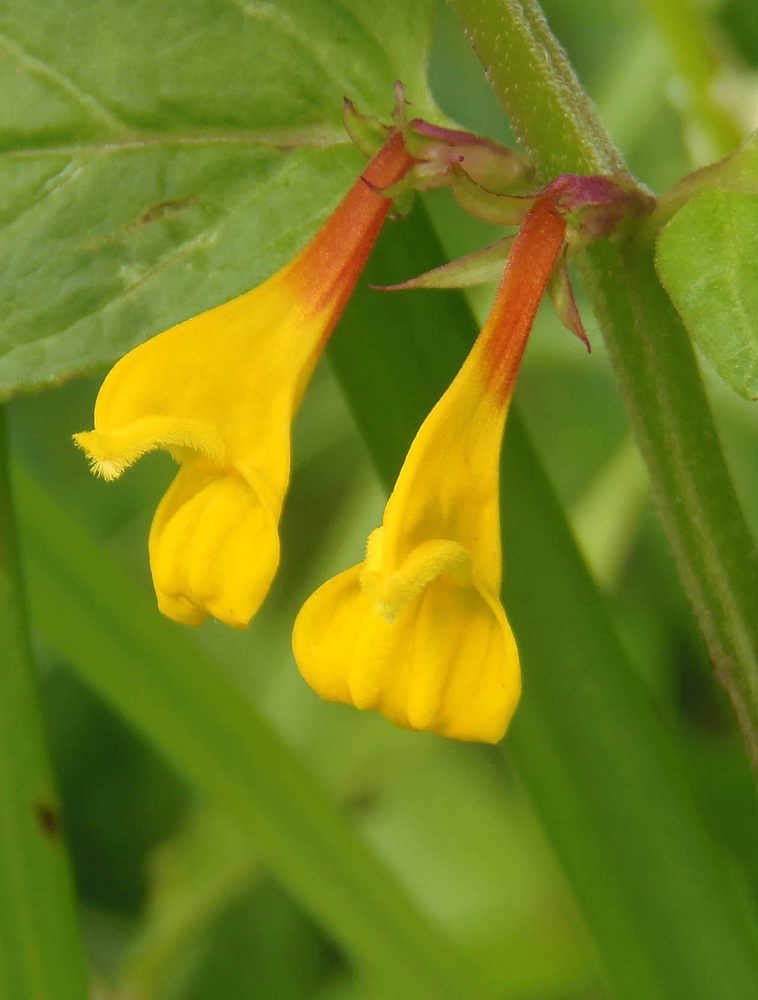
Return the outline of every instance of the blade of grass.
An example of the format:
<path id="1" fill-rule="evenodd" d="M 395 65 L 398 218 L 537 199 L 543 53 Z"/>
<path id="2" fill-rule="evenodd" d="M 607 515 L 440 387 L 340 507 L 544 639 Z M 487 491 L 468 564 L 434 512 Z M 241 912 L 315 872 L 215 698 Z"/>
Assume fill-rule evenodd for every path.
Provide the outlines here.
<path id="1" fill-rule="evenodd" d="M 504 463 L 504 541 L 507 565 L 504 596 L 520 646 L 526 680 L 524 706 L 514 725 L 511 748 L 527 787 L 539 789 L 541 811 L 580 904 L 591 925 L 618 998 L 676 1000 L 739 999 L 758 987 L 758 949 L 753 918 L 728 874 L 686 786 L 678 750 L 630 664 L 609 621 L 607 608 L 576 547 L 561 508 L 540 468 L 520 421 L 510 420 Z"/>
<path id="2" fill-rule="evenodd" d="M 594 578 L 605 591 L 612 590 L 617 585 L 638 535 L 639 524 L 649 505 L 649 485 L 641 459 L 631 437 L 627 437 L 615 450 L 573 506 L 571 522 L 586 562 Z"/>
<path id="3" fill-rule="evenodd" d="M 652 485 L 653 493 L 685 586 L 719 678 L 729 693 L 754 769 L 758 776 L 758 555 L 725 462 L 694 352 L 684 327 L 658 281 L 653 268 L 653 236 L 642 225 L 638 240 L 627 238 L 593 244 L 581 260 L 581 268 Z M 529 150 L 540 174 L 546 178 L 564 172 L 604 172 L 623 169 L 623 164 L 534 0 L 450 0 L 477 52 L 519 138 Z"/>
<path id="4" fill-rule="evenodd" d="M 213 663 L 189 641 L 182 629 L 161 618 L 149 596 L 108 561 L 83 526 L 66 516 L 21 469 L 18 481 L 31 587 L 33 619 L 44 636 L 80 676 L 165 755 L 183 775 L 252 837 L 263 863 L 304 904 L 345 949 L 363 972 L 377 981 L 386 996 L 416 1000 L 468 1000 L 473 993 L 486 999 L 488 990 L 412 904 L 390 873 L 378 862 L 310 774 Z"/>
<path id="5" fill-rule="evenodd" d="M 28 641 L 25 608 L 16 542 L 14 513 L 9 481 L 5 409 L 0 410 L 0 629 L 3 651 L 0 673 L 0 996 L 14 1000 L 84 1000 L 88 995 L 87 971 L 80 938 L 72 878 L 64 842 L 60 811 L 50 769 L 34 666 Z"/>
<path id="6" fill-rule="evenodd" d="M 514 411 L 509 418 L 504 461 L 505 602 L 522 654 L 524 698 L 502 749 L 513 756 L 594 936 L 616 996 L 628 1000 L 744 1000 L 758 985 L 758 951 L 754 915 L 722 866 L 722 860 L 687 788 L 675 741 L 662 722 L 613 631 L 604 602 L 581 559 L 565 519 Z M 344 323 L 330 347 L 331 357 L 386 487 L 391 488 L 413 434 L 451 378 L 476 330 L 461 297 L 449 292 L 410 292 L 377 300 L 377 292 L 361 289 L 349 307 Z M 438 262 L 443 254 L 419 207 L 410 224 L 382 239 L 369 266 L 368 281 L 384 285 L 396 269 L 412 273 Z"/>

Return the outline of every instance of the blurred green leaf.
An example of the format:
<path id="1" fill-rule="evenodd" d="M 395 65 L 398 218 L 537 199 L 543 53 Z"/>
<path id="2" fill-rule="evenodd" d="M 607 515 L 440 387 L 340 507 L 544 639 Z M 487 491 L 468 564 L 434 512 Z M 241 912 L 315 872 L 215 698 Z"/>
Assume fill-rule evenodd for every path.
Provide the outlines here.
<path id="1" fill-rule="evenodd" d="M 156 851 L 150 861 L 151 888 L 148 908 L 138 934 L 132 943 L 119 979 L 123 994 L 153 997 L 172 972 L 183 952 L 191 952 L 196 939 L 220 912 L 260 875 L 254 844 L 226 816 L 210 810 L 195 811 L 179 832 Z"/>
<path id="2" fill-rule="evenodd" d="M 640 456 L 631 438 L 627 437 L 614 451 L 573 507 L 571 522 L 581 550 L 595 580 L 606 590 L 611 590 L 617 583 L 630 552 L 637 538 L 640 521 L 649 504 L 649 485 Z"/>
<path id="3" fill-rule="evenodd" d="M 657 33 L 669 52 L 671 65 L 671 81 L 668 88 L 673 102 L 678 106 L 692 156 L 696 163 L 706 163 L 730 151 L 738 144 L 744 133 L 734 101 L 729 101 L 727 88 L 719 85 L 731 74 L 736 77 L 738 67 L 734 55 L 720 37 L 711 10 L 692 0 L 644 0 L 643 4 L 657 29 Z"/>
<path id="4" fill-rule="evenodd" d="M 402 78 L 417 112 L 430 108 L 424 73 L 435 0 L 404 2 L 278 0 L 271 2 L 104 0 L 94 9 L 87 0 L 60 2 L 10 0 L 0 8 L 0 302 L 0 398 L 105 365 L 157 331 L 248 289 L 293 255 L 346 188 L 362 160 L 347 142 L 340 118 L 343 96 L 349 95 L 360 109 L 387 117 L 393 103 L 393 80 Z"/>
<path id="5" fill-rule="evenodd" d="M 509 418 L 503 469 L 504 600 L 521 652 L 525 696 L 501 748 L 512 754 L 592 932 L 616 996 L 632 1000 L 744 999 L 758 982 L 755 918 L 723 869 L 719 853 L 694 804 L 673 734 L 666 728 L 611 625 L 606 606 L 584 563 L 515 410 Z M 363 433 L 387 485 L 391 486 L 415 431 L 452 376 L 474 332 L 463 299 L 450 292 L 414 291 L 388 296 L 379 309 L 374 291 L 360 287 L 329 350 Z M 442 252 L 421 206 L 401 230 L 383 233 L 369 266 L 368 281 L 379 282 L 390 269 L 429 266 Z"/>
<path id="6" fill-rule="evenodd" d="M 213 661 L 194 646 L 185 630 L 161 618 L 147 594 L 116 568 L 104 566 L 102 551 L 83 526 L 65 515 L 29 476 L 19 472 L 18 483 L 33 599 L 32 611 L 41 633 L 81 676 L 143 734 L 213 803 L 226 812 L 254 840 L 262 862 L 322 923 L 345 948 L 362 973 L 379 982 L 388 995 L 422 1000 L 465 1000 L 473 987 L 482 1000 L 488 996 L 487 987 L 411 902 L 388 872 L 374 857 L 309 772 Z"/>
<path id="7" fill-rule="evenodd" d="M 30 652 L 9 482 L 5 411 L 0 412 L 0 634 L 4 651 L 0 677 L 0 997 L 16 1000 L 84 1000 L 88 995 L 87 973 L 60 809 L 48 755 L 35 669 Z"/>
<path id="8" fill-rule="evenodd" d="M 758 255 L 758 194 L 730 190 L 702 191 L 689 200 L 664 227 L 658 239 L 656 265 L 660 278 L 691 335 L 717 372 L 734 391 L 749 399 L 758 399 L 758 283 L 754 272 Z"/>
<path id="9" fill-rule="evenodd" d="M 183 989 L 158 996 L 161 1000 L 210 1000 L 313 1000 L 314 993 L 322 983 L 330 982 L 335 969 L 345 969 L 343 957 L 336 952 L 292 896 L 271 878 L 264 878 L 248 893 L 239 898 L 201 938 L 194 953 L 184 956 L 194 966 Z M 389 996 L 395 996 L 395 991 L 388 987 Z M 127 993 L 123 1000 L 128 1000 L 132 995 Z"/>
<path id="10" fill-rule="evenodd" d="M 59 793 L 64 805 L 66 830 L 80 899 L 88 906 L 134 916 L 142 904 L 146 890 L 146 856 L 175 829 L 186 811 L 188 792 L 174 770 L 137 736 L 125 722 L 60 662 L 60 658 L 45 643 L 37 646 L 51 750 L 54 759 Z"/>

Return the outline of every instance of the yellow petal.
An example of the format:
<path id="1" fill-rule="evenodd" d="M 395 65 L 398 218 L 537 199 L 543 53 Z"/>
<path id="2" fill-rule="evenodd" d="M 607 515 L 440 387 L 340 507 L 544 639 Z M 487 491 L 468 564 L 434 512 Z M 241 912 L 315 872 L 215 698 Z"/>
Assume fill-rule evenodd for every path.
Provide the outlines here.
<path id="1" fill-rule="evenodd" d="M 512 633 L 499 601 L 475 585 L 459 586 L 439 576 L 390 623 L 382 616 L 360 585 L 363 563 L 328 581 L 306 601 L 294 625 L 293 648 L 298 667 L 306 681 L 325 699 L 378 710 L 392 722 L 405 728 L 433 731 L 451 738 L 495 743 L 501 739 L 514 712 L 521 691 L 518 655 Z"/>
<path id="2" fill-rule="evenodd" d="M 214 457 L 226 469 L 253 465 L 272 481 L 288 467 L 289 449 L 285 444 L 285 462 L 278 461 L 282 441 L 288 441 L 289 425 L 318 357 L 357 280 L 392 202 L 373 189 L 387 187 L 403 176 L 412 164 L 400 134 L 395 132 L 318 232 L 290 262 L 256 288 L 167 330 L 135 348 L 115 365 L 102 385 L 95 407 L 95 427 L 99 437 L 78 436 L 100 474 L 111 476 L 151 448 L 166 447 L 182 461 L 193 460 L 193 452 L 207 454 L 204 428 L 212 433 Z M 174 440 L 186 436 L 187 427 L 195 427 L 186 447 Z"/>
<path id="3" fill-rule="evenodd" d="M 468 550 L 472 575 L 484 581 L 493 593 L 499 592 L 501 575 L 499 500 L 499 456 L 507 409 L 489 396 L 476 371 L 465 366 L 424 422 L 412 444 L 384 512 L 384 568 L 387 573 L 394 572 L 420 547 L 432 539 L 446 539 Z"/>
<path id="4" fill-rule="evenodd" d="M 171 451 L 180 461 L 210 458 L 218 465 L 229 468 L 244 464 L 287 469 L 289 425 L 301 379 L 311 371 L 315 347 L 323 332 L 321 323 L 303 318 L 294 291 L 280 275 L 245 295 L 176 326 L 134 349 L 116 364 L 103 383 L 95 407 L 95 434 L 78 436 L 78 441 L 96 462 L 105 454 L 109 461 L 128 465 L 142 454 L 158 447 Z M 284 463 L 276 461 L 282 439 L 285 443 Z"/>
<path id="5" fill-rule="evenodd" d="M 193 452 L 199 457 L 219 464 L 223 455 L 223 445 L 214 428 L 195 420 L 179 420 L 168 417 L 143 417 L 116 429 L 107 432 L 99 430 L 74 434 L 74 441 L 88 456 L 93 472 L 107 480 L 118 478 L 126 468 L 148 452 L 158 448 L 164 448 L 177 452 Z"/>
<path id="6" fill-rule="evenodd" d="M 233 474 L 209 475 L 190 466 L 183 466 L 159 506 L 154 518 L 149 541 L 151 568 L 160 610 L 169 617 L 188 625 L 199 625 L 208 613 L 234 627 L 245 627 L 264 599 L 275 574 L 279 558 L 278 517 L 263 505 L 256 491 L 242 478 Z"/>

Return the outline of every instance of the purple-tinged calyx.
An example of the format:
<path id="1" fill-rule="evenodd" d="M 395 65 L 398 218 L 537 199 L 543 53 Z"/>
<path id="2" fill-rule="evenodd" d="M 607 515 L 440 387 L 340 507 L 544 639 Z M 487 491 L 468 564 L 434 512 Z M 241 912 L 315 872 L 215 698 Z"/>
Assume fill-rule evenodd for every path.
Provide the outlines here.
<path id="1" fill-rule="evenodd" d="M 539 191 L 526 193 L 502 193 L 483 185 L 459 163 L 453 169 L 451 189 L 458 202 L 466 211 L 485 222 L 498 225 L 520 225 L 536 200 L 547 196 L 568 224 L 567 245 L 573 250 L 581 248 L 594 240 L 610 234 L 620 227 L 627 219 L 649 213 L 654 206 L 654 200 L 626 179 L 600 175 L 560 175 Z"/>
<path id="2" fill-rule="evenodd" d="M 541 193 L 549 196 L 556 208 L 566 220 L 569 226 L 567 245 L 573 249 L 581 248 L 595 240 L 611 234 L 622 226 L 628 219 L 648 214 L 654 208 L 655 200 L 625 177 L 614 177 L 603 175 L 584 175 L 564 174 L 557 177 L 545 187 Z"/>
<path id="3" fill-rule="evenodd" d="M 350 139 L 365 155 L 370 156 L 383 146 L 393 131 L 401 133 L 405 146 L 414 161 L 414 166 L 398 184 L 381 192 L 384 196 L 395 198 L 409 190 L 426 190 L 453 184 L 455 171 L 462 170 L 481 188 L 499 192 L 525 190 L 533 177 L 533 172 L 526 160 L 514 151 L 491 140 L 465 131 L 437 125 L 418 118 L 409 120 L 407 111 L 409 104 L 405 97 L 401 84 L 397 83 L 395 89 L 396 100 L 391 126 L 358 111 L 350 100 L 346 99 L 343 110 L 343 121 Z"/>

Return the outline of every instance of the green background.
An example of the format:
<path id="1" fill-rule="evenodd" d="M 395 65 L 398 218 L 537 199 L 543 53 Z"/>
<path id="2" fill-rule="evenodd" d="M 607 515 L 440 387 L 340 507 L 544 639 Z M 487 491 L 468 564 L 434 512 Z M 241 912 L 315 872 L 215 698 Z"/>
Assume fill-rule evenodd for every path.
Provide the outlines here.
<path id="1" fill-rule="evenodd" d="M 255 285 L 290 257 L 326 216 L 362 165 L 340 128 L 342 97 L 386 119 L 399 77 L 416 111 L 509 141 L 507 120 L 450 9 L 430 2 L 89 2 L 9 3 L 0 12 L 0 392 L 5 397 L 31 636 L 88 959 L 103 996 L 186 1000 L 498 997 L 509 1000 L 741 997 L 754 975 L 758 824 L 754 784 L 727 700 L 716 682 L 657 519 L 595 321 L 580 293 L 591 356 L 543 308 L 526 355 L 503 466 L 507 607 L 524 654 L 524 705 L 502 747 L 493 752 L 394 729 L 378 717 L 320 702 L 299 678 L 288 634 L 299 605 L 320 582 L 358 559 L 411 437 L 464 353 L 493 293 L 408 292 L 386 297 L 361 285 L 295 421 L 293 481 L 282 525 L 283 566 L 263 610 L 244 635 L 212 623 L 193 633 L 162 622 L 150 595 L 146 539 L 152 512 L 173 471 L 163 454 L 145 459 L 115 485 L 92 480 L 69 435 L 91 426 L 94 397 L 107 365 L 149 335 Z M 683 65 L 657 5 L 549 2 L 545 13 L 634 174 L 658 193 L 729 147 L 698 104 L 677 103 Z M 466 217 L 443 190 L 422 197 L 407 218 L 388 223 L 367 280 L 394 283 L 500 235 Z M 707 371 L 709 395 L 747 515 L 756 528 L 756 413 Z M 726 39 L 724 62 L 736 81 L 729 109 L 749 103 L 758 39 L 750 0 L 714 5 L 707 16 Z M 81 997 L 74 925 L 69 938 L 43 930 L 32 947 L 53 978 L 14 997 Z M 10 762 L 34 737 L 10 721 L 4 755 Z M 13 905 L 36 897 L 2 888 L 8 926 L 24 928 Z M 597 586 L 591 584 L 569 543 L 566 514 Z M 12 983 L 11 937 L 7 937 L 0 972 Z M 522 434 L 525 426 L 548 474 L 548 487 Z M 40 901 L 55 882 L 39 867 Z"/>

